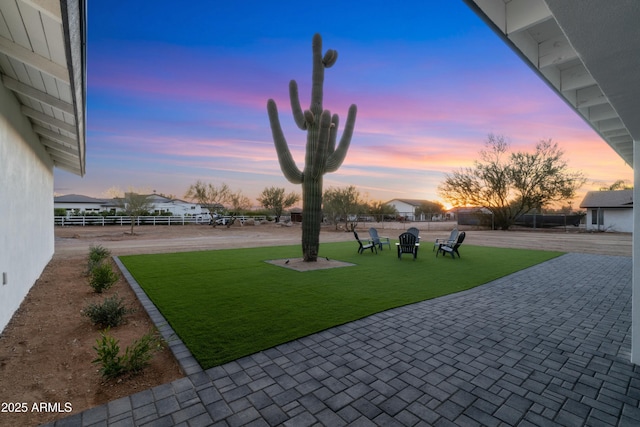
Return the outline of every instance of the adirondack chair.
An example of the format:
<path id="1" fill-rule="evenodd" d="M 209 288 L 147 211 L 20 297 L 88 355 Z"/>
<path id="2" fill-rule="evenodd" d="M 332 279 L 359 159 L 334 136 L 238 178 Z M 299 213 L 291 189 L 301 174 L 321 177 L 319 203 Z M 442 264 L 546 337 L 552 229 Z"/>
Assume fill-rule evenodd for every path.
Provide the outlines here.
<path id="1" fill-rule="evenodd" d="M 419 248 L 419 243 L 418 243 L 415 235 L 406 231 L 399 236 L 399 241 L 396 245 L 398 253 L 398 257 L 400 260 L 403 253 L 408 253 L 413 255 L 414 261 L 417 257 L 417 253 Z"/>
<path id="2" fill-rule="evenodd" d="M 413 234 L 416 238 L 416 243 L 419 243 L 420 239 L 419 233 L 419 229 L 415 227 L 409 227 L 411 228 L 407 229 L 407 232 Z"/>
<path id="3" fill-rule="evenodd" d="M 374 244 L 381 250 L 383 250 L 383 245 L 387 245 L 390 249 L 390 239 L 387 237 L 383 237 L 379 236 L 377 230 L 373 227 L 369 229 L 370 241 Z"/>
<path id="4" fill-rule="evenodd" d="M 445 244 L 452 245 L 456 242 L 459 232 L 457 228 L 454 228 L 451 232 L 448 238 L 436 238 L 432 251 L 439 247 L 441 244 Z"/>
<path id="5" fill-rule="evenodd" d="M 376 253 L 377 255 L 377 250 L 376 245 L 372 242 L 368 242 L 364 243 L 360 240 L 358 235 L 356 231 L 355 230 L 353 231 L 354 235 L 354 236 L 358 243 L 359 244 L 358 253 L 361 254 L 367 249 L 371 249 L 371 251 Z"/>
<path id="6" fill-rule="evenodd" d="M 462 244 L 465 238 L 466 233 L 463 231 L 458 234 L 456 242 L 452 244 L 441 244 L 438 249 L 436 253 L 436 258 L 441 251 L 444 257 L 448 252 L 451 256 L 451 257 L 455 259 L 455 254 L 457 254 L 460 259 L 460 254 L 458 250 Z"/>

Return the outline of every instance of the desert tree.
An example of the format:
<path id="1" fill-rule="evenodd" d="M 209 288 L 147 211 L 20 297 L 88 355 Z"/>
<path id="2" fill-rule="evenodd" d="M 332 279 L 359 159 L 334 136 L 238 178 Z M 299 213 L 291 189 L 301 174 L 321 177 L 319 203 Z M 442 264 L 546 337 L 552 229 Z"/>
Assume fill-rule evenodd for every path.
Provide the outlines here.
<path id="1" fill-rule="evenodd" d="M 238 215 L 242 215 L 245 211 L 250 209 L 251 205 L 251 200 L 247 196 L 242 193 L 242 190 L 238 190 L 234 192 L 232 190 L 229 194 L 230 213 L 231 217 L 230 221 L 226 222 L 227 229 L 229 228 L 234 224 L 236 219 Z M 215 226 L 215 220 L 214 222 L 214 228 Z M 240 224 L 242 225 L 242 221 Z"/>
<path id="2" fill-rule="evenodd" d="M 190 200 L 195 201 L 208 210 L 212 215 L 227 203 L 231 202 L 232 192 L 227 184 L 223 182 L 219 187 L 211 183 L 205 183 L 199 180 L 194 184 L 190 185 L 185 193 L 184 197 Z M 211 222 L 215 227 L 215 220 Z"/>
<path id="3" fill-rule="evenodd" d="M 281 188 L 272 186 L 264 189 L 257 199 L 257 200 L 264 208 L 269 210 L 274 213 L 275 220 L 277 223 L 284 210 L 292 206 L 300 200 L 300 195 L 294 192 L 291 192 L 287 194 L 285 188 Z"/>
<path id="4" fill-rule="evenodd" d="M 386 217 L 394 217 L 398 215 L 398 212 L 394 205 L 390 205 L 382 201 L 376 200 L 368 203 L 368 212 L 373 215 L 378 223 Z"/>
<path id="5" fill-rule="evenodd" d="M 252 204 L 250 198 L 243 194 L 242 190 L 238 190 L 234 192 L 230 192 L 229 198 L 229 202 L 232 213 L 236 215 L 241 214 L 250 209 Z"/>
<path id="6" fill-rule="evenodd" d="M 366 210 L 365 204 L 361 199 L 360 193 L 355 186 L 351 186 L 344 188 L 331 187 L 325 190 L 323 197 L 323 214 L 334 223 L 337 229 L 340 222 L 343 221 L 345 226 L 345 231 L 354 231 L 356 224 L 357 216 Z M 356 221 L 352 220 L 355 216 Z"/>
<path id="7" fill-rule="evenodd" d="M 509 152 L 509 145 L 503 136 L 489 134 L 484 149 L 480 151 L 479 158 L 472 167 L 461 168 L 445 175 L 445 180 L 438 188 L 440 196 L 454 206 L 469 206 L 484 207 L 493 213 L 494 226 L 505 230 L 510 228 L 518 217 L 534 209 L 540 209 L 549 203 L 569 200 L 576 196 L 576 191 L 586 182 L 582 172 L 570 171 L 562 150 L 551 139 L 538 141 L 533 152 Z"/>
<path id="8" fill-rule="evenodd" d="M 116 199 L 118 206 L 125 215 L 130 217 L 131 221 L 131 235 L 134 235 L 134 225 L 140 217 L 148 214 L 153 207 L 148 195 L 141 194 L 130 190 L 129 192 L 125 192 L 124 196 Z"/>
<path id="9" fill-rule="evenodd" d="M 444 207 L 441 202 L 433 201 L 423 201 L 415 210 L 415 215 L 417 216 L 426 215 L 441 214 L 445 211 Z"/>
<path id="10" fill-rule="evenodd" d="M 609 185 L 600 187 L 599 191 L 611 191 L 628 190 L 633 189 L 633 185 L 628 185 L 626 180 L 620 179 Z"/>

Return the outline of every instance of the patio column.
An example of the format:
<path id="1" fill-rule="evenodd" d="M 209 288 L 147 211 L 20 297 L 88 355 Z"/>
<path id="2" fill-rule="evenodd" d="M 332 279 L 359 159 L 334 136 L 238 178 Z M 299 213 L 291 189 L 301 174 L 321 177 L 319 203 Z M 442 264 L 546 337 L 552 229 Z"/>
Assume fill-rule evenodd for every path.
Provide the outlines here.
<path id="1" fill-rule="evenodd" d="M 631 362 L 635 364 L 640 364 L 640 141 L 633 141 L 634 150 L 633 158 L 634 166 L 634 182 L 633 199 L 634 203 L 633 216 L 632 255 L 632 263 L 633 267 L 632 280 L 632 327 Z M 634 204 L 638 204 L 637 208 Z"/>

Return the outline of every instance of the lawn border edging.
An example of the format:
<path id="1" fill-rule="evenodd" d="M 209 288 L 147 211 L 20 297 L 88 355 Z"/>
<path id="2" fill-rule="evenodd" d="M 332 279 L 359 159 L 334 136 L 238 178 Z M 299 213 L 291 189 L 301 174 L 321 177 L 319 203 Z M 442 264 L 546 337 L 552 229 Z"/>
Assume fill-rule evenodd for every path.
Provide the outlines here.
<path id="1" fill-rule="evenodd" d="M 118 256 L 113 256 L 114 261 L 145 310 L 172 352 L 183 372 L 187 376 L 204 371 L 196 359 L 169 323 L 121 261 Z"/>

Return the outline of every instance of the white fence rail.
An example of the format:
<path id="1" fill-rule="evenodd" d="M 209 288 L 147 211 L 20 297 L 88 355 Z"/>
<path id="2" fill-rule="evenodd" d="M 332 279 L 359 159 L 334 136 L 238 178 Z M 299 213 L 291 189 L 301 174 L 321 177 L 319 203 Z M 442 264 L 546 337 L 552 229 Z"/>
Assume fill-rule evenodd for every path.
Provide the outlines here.
<path id="1" fill-rule="evenodd" d="M 133 219 L 135 225 L 176 225 L 199 224 L 209 224 L 209 219 L 201 217 L 175 216 L 142 216 L 138 217 L 120 216 L 54 216 L 54 225 L 59 226 L 107 226 L 111 225 L 126 226 L 130 226 Z M 236 216 L 235 219 L 242 222 L 250 220 L 256 220 L 263 221 L 267 219 L 266 216 Z M 225 223 L 231 220 L 231 216 L 217 217 L 217 219 L 222 219 Z"/>
<path id="2" fill-rule="evenodd" d="M 120 226 L 131 225 L 132 217 L 135 222 L 134 225 L 176 225 L 199 224 L 209 224 L 209 218 L 201 216 L 142 216 L 138 217 L 120 216 L 78 215 L 76 216 L 54 216 L 54 224 L 57 226 L 103 226 L 116 225 Z M 412 213 L 400 213 L 396 216 L 378 215 L 369 214 L 349 215 L 349 222 L 374 222 L 378 223 L 415 222 L 448 222 L 448 219 L 439 214 L 425 214 L 417 216 Z M 263 215 L 258 215 L 254 216 L 236 216 L 235 219 L 242 222 L 250 220 L 264 221 L 268 218 Z M 234 217 L 230 216 L 219 216 L 215 219 L 222 225 L 227 223 Z M 290 215 L 283 215 L 279 218 L 281 222 L 286 222 L 292 219 Z M 342 219 L 337 222 L 345 221 Z"/>

